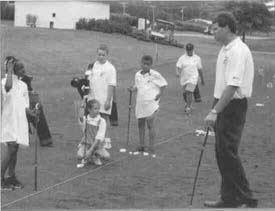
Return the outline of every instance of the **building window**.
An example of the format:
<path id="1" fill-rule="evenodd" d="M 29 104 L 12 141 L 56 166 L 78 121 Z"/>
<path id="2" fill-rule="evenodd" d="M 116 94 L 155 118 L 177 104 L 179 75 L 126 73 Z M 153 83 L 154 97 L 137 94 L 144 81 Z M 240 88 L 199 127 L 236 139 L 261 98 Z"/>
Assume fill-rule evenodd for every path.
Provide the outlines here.
<path id="1" fill-rule="evenodd" d="M 56 13 L 52 13 L 52 17 L 56 17 Z"/>

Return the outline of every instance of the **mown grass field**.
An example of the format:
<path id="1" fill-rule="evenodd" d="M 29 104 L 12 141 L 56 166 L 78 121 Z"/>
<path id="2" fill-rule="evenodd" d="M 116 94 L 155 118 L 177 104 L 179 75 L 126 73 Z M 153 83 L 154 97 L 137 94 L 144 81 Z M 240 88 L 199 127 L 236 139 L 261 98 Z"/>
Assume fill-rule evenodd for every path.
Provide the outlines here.
<path id="1" fill-rule="evenodd" d="M 76 209 L 155 209 L 188 208 L 193 180 L 203 139 L 194 135 L 194 130 L 203 128 L 203 119 L 211 107 L 214 82 L 215 61 L 220 47 L 213 39 L 206 38 L 178 37 L 179 41 L 185 43 L 193 41 L 196 53 L 201 56 L 203 63 L 203 70 L 206 81 L 206 86 L 201 88 L 203 102 L 199 104 L 194 104 L 194 113 L 188 117 L 184 113 L 179 82 L 175 75 L 175 63 L 184 50 L 178 48 L 158 45 L 158 61 L 154 60 L 154 67 L 168 80 L 168 86 L 162 99 L 157 124 L 157 158 L 153 158 L 123 154 L 118 150 L 125 145 L 128 110 L 128 97 L 127 87 L 133 84 L 134 74 L 139 68 L 139 62 L 142 55 L 151 54 L 155 59 L 156 44 L 143 42 L 121 35 L 82 31 L 18 28 L 1 24 L 1 63 L 3 71 L 3 59 L 8 55 L 13 55 L 24 62 L 27 72 L 33 75 L 33 88 L 39 93 L 54 140 L 54 148 L 39 148 L 39 176 L 38 185 L 39 191 L 35 193 L 33 189 L 34 177 L 34 137 L 31 135 L 31 146 L 26 149 L 21 148 L 18 157 L 17 175 L 25 185 L 25 189 L 9 192 L 1 192 L 1 205 L 3 209 Z M 70 86 L 70 81 L 73 77 L 83 75 L 88 63 L 95 60 L 96 47 L 101 43 L 105 43 L 110 46 L 110 61 L 117 67 L 118 79 L 117 95 L 118 100 L 119 126 L 111 128 L 112 146 L 111 153 L 113 159 L 98 169 L 92 166 L 81 169 L 76 168 L 76 148 L 82 134 L 76 119 L 74 103 L 80 99 L 75 89 Z M 240 152 L 247 175 L 255 195 L 259 200 L 259 208 L 275 208 L 275 178 L 274 107 L 274 88 L 259 87 L 255 79 L 255 89 L 253 97 L 249 101 L 249 109 Z M 193 204 L 193 208 L 203 208 L 203 201 L 209 199 L 216 199 L 219 191 L 220 179 L 214 155 L 214 138 L 210 137 L 205 151 Z M 262 64 L 266 71 L 265 83 L 274 80 L 275 67 L 274 54 L 253 52 L 256 70 Z M 256 51 L 269 51 L 274 39 L 267 40 L 247 40 L 250 47 Z M 132 112 L 130 148 L 134 148 L 138 142 L 137 123 Z M 264 107 L 255 107 L 256 103 L 264 103 Z M 5 146 L 1 146 L 1 151 L 5 150 Z"/>

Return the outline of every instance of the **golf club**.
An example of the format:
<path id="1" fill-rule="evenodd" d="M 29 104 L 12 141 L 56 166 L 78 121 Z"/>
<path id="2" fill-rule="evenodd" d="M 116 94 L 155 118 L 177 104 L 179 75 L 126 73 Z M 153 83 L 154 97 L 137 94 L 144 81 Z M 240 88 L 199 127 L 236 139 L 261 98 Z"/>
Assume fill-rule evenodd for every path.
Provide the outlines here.
<path id="1" fill-rule="evenodd" d="M 83 166 L 84 168 L 85 164 L 86 153 L 87 139 L 87 120 L 88 116 L 87 109 L 87 103 L 88 99 L 86 95 L 85 99 L 84 112 L 85 119 L 84 128 L 84 151 L 83 158 L 81 162 L 81 163 Z"/>
<path id="2" fill-rule="evenodd" d="M 196 185 L 199 171 L 200 166 L 203 154 L 205 147 L 207 141 L 210 128 L 208 127 L 206 132 L 203 144 L 203 147 L 202 147 L 199 159 L 198 165 L 196 171 L 196 173 L 194 181 L 192 193 L 191 197 L 190 206 L 192 206 L 193 199 Z"/>
<path id="3" fill-rule="evenodd" d="M 38 138 L 39 140 L 38 136 L 38 132 L 37 131 L 39 119 L 38 118 L 38 114 L 40 106 L 39 102 L 38 104 L 37 102 L 35 105 L 35 112 L 37 116 L 35 120 L 35 150 L 34 167 L 34 190 L 37 191 L 37 180 L 38 174 L 37 176 L 38 166 Z"/>
<path id="4" fill-rule="evenodd" d="M 127 132 L 126 143 L 125 148 L 121 148 L 120 151 L 121 152 L 126 152 L 128 147 L 130 136 L 130 123 L 131 117 L 132 101 L 132 92 L 134 91 L 130 90 L 129 89 L 130 94 L 129 95 L 129 104 L 128 117 L 128 121 Z"/>

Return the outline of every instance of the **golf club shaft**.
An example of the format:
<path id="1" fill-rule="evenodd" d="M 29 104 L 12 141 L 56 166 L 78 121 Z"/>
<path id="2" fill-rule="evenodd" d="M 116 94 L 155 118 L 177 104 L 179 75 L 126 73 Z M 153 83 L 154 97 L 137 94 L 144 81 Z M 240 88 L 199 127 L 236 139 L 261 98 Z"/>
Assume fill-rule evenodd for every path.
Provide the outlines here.
<path id="1" fill-rule="evenodd" d="M 38 164 L 38 134 L 37 130 L 38 126 L 38 120 L 36 120 L 35 125 L 35 153 L 34 168 L 34 190 L 37 191 L 37 178 L 38 174 L 37 176 Z"/>
<path id="2" fill-rule="evenodd" d="M 85 98 L 85 102 L 84 111 L 85 121 L 84 126 L 85 124 L 84 131 L 84 160 L 86 156 L 86 152 L 87 138 L 87 120 L 88 114 L 86 113 L 87 107 L 87 98 Z"/>
<path id="3" fill-rule="evenodd" d="M 200 156 L 198 164 L 196 171 L 196 173 L 194 181 L 192 193 L 191 198 L 190 205 L 192 205 L 194 194 L 197 181 L 199 170 L 203 154 L 204 150 L 208 137 L 209 132 L 209 128 L 207 128 L 207 131 L 204 139 L 203 146 L 201 150 Z"/>
<path id="4" fill-rule="evenodd" d="M 127 133 L 126 146 L 126 150 L 128 147 L 130 136 L 130 127 L 131 113 L 132 99 L 132 90 L 130 90 L 129 101 L 129 105 L 128 118 L 128 122 Z"/>

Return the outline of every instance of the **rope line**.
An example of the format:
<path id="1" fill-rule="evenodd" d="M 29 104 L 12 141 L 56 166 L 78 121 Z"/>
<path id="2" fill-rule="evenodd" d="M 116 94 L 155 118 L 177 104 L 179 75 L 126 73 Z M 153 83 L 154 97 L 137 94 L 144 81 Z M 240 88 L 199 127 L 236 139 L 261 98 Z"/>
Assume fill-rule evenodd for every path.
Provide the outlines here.
<path id="1" fill-rule="evenodd" d="M 39 191 L 32 193 L 21 198 L 15 200 L 3 205 L 2 208 L 2 209 L 7 207 L 16 203 L 34 196 L 38 195 L 47 191 L 55 188 L 62 185 L 72 181 L 78 178 L 82 177 L 106 167 L 122 161 L 131 156 L 129 155 L 127 155 L 117 160 L 106 164 L 100 167 L 98 167 L 89 171 L 73 177 L 69 178 L 64 181 L 48 187 Z M 183 136 L 189 135 L 193 132 L 188 132 L 186 133 L 181 133 L 156 144 L 155 146 L 157 146 L 168 142 L 174 139 L 179 138 Z"/>

